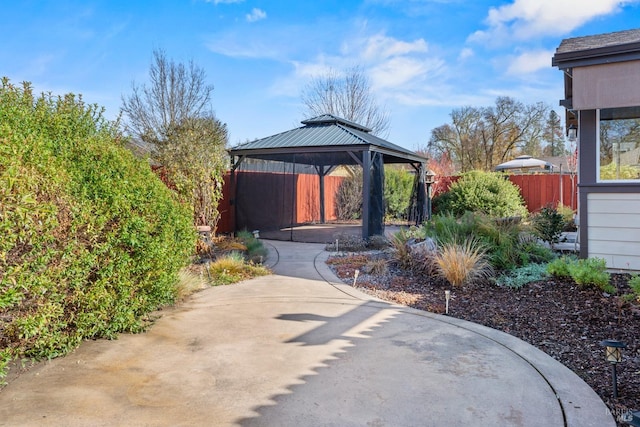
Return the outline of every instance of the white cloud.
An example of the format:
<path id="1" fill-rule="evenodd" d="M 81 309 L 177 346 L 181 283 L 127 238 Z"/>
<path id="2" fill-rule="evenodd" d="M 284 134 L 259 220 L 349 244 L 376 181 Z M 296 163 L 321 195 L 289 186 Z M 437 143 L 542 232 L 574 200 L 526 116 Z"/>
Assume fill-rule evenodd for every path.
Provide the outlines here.
<path id="1" fill-rule="evenodd" d="M 383 34 L 378 34 L 368 38 L 365 42 L 364 50 L 362 54 L 363 59 L 370 60 L 374 60 L 377 58 L 387 58 L 414 53 L 418 53 L 427 52 L 428 48 L 427 44 L 424 39 L 418 39 L 412 42 L 407 42 L 388 37 Z"/>
<path id="2" fill-rule="evenodd" d="M 553 51 L 544 50 L 533 51 L 525 52 L 514 58 L 509 65 L 507 69 L 507 75 L 514 75 L 529 74 L 537 71 L 541 69 L 548 69 L 551 65 L 551 59 L 554 53 Z"/>
<path id="3" fill-rule="evenodd" d="M 323 75 L 330 71 L 340 72 L 356 65 L 361 68 L 370 81 L 372 90 L 381 102 L 390 101 L 397 105 L 412 105 L 432 102 L 441 90 L 446 79 L 446 64 L 441 58 L 428 52 L 428 43 L 422 39 L 407 41 L 379 34 L 365 35 L 349 38 L 348 42 L 344 42 L 340 51 L 333 55 L 321 54 L 306 60 L 291 61 L 294 66 L 293 74 L 277 81 L 271 88 L 271 93 L 292 96 L 296 96 L 300 90 L 311 78 Z"/>
<path id="4" fill-rule="evenodd" d="M 499 43 L 514 37 L 521 40 L 539 37 L 547 35 L 560 35 L 568 33 L 594 18 L 619 12 L 624 5 L 636 3 L 640 0 L 515 0 L 511 3 L 491 8 L 485 21 L 489 27 L 486 31 L 477 31 L 469 37 L 470 41 L 488 41 Z"/>
<path id="5" fill-rule="evenodd" d="M 247 14 L 246 17 L 247 22 L 255 22 L 261 20 L 266 19 L 267 15 L 266 12 L 258 8 L 253 8 L 250 14 Z"/>
<path id="6" fill-rule="evenodd" d="M 474 52 L 471 48 L 463 48 L 460 52 L 458 58 L 460 61 L 473 57 L 475 53 Z"/>

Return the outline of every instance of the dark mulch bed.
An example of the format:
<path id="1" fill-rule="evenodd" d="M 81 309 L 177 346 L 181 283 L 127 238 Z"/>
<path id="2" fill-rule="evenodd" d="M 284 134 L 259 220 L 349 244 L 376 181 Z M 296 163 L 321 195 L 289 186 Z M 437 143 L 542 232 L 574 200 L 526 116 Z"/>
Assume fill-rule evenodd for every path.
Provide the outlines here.
<path id="1" fill-rule="evenodd" d="M 385 300 L 423 310 L 443 314 L 445 310 L 445 290 L 452 290 L 448 315 L 503 331 L 530 343 L 556 359 L 572 370 L 594 389 L 618 418 L 632 411 L 640 410 L 640 304 L 636 301 L 630 302 L 618 296 L 608 295 L 597 289 L 579 287 L 572 282 L 553 279 L 531 283 L 518 290 L 502 287 L 486 282 L 453 288 L 443 279 L 410 274 L 389 262 L 386 274 L 360 274 L 355 287 Z M 384 257 L 379 254 L 360 254 L 330 258 L 328 264 L 345 283 L 353 284 L 354 270 L 362 268 L 370 259 Z M 628 346 L 623 353 L 623 363 L 618 365 L 618 400 L 612 397 L 611 367 L 604 359 L 604 349 L 598 344 L 604 339 L 615 339 L 625 342 Z M 612 284 L 617 287 L 619 296 L 629 292 L 627 274 L 612 274 Z"/>

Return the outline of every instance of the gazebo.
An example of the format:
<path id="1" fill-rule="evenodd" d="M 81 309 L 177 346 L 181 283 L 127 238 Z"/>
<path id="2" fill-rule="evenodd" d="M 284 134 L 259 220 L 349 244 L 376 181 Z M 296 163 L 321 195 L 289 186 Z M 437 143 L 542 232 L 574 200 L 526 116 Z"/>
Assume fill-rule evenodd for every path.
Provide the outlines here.
<path id="1" fill-rule="evenodd" d="M 366 238 L 384 233 L 384 211 L 383 192 L 385 164 L 410 164 L 415 170 L 418 184 L 415 193 L 417 222 L 423 221 L 426 210 L 426 196 L 424 188 L 424 179 L 427 159 L 411 151 L 371 134 L 371 130 L 364 126 L 333 115 L 326 114 L 302 121 L 303 126 L 237 146 L 229 150 L 231 158 L 231 204 L 235 221 L 235 229 L 252 228 L 263 223 L 265 227 L 297 225 L 290 208 L 281 210 L 280 206 L 288 206 L 287 198 L 291 199 L 296 188 L 292 183 L 297 174 L 316 174 L 319 182 L 318 201 L 320 212 L 320 223 L 325 223 L 325 177 L 341 165 L 358 166 L 363 169 L 362 202 L 362 237 Z M 278 174 L 282 179 L 278 181 L 251 178 L 251 172 Z M 270 186 L 269 191 L 260 191 L 260 185 Z"/>

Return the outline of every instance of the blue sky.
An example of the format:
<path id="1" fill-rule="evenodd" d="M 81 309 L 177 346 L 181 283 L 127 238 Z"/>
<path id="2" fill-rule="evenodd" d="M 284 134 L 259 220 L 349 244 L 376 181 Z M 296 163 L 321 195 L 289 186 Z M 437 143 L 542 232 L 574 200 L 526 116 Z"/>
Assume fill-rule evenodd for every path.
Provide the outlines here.
<path id="1" fill-rule="evenodd" d="M 360 0 L 271 1 L 243 0 L 178 0 L 28 1 L 5 2 L 0 19 L 0 75 L 9 77 L 14 82 L 31 81 L 37 91 L 83 94 L 85 101 L 105 106 L 107 118 L 117 117 L 122 95 L 130 94 L 132 82 L 146 83 L 153 50 L 162 48 L 169 58 L 182 63 L 192 60 L 207 72 L 208 82 L 214 85 L 212 107 L 219 119 L 228 124 L 231 145 L 281 132 L 299 126 L 304 116 L 299 93 L 313 76 L 321 75 L 329 69 L 340 70 L 360 65 L 370 80 L 375 97 L 389 110 L 391 122 L 387 139 L 412 150 L 425 145 L 433 128 L 448 122 L 451 110 L 458 107 L 492 105 L 498 96 L 510 96 L 525 103 L 544 102 L 562 112 L 557 101 L 563 97 L 561 72 L 551 67 L 551 57 L 562 39 L 640 27 L 640 0 Z"/>

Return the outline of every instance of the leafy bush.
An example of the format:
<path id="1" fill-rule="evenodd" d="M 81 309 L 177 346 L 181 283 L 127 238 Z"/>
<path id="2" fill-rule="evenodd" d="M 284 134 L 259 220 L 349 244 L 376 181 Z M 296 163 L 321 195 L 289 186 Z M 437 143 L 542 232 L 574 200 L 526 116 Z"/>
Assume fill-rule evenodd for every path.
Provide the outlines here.
<path id="1" fill-rule="evenodd" d="M 529 283 L 543 280 L 544 278 L 548 276 L 546 264 L 539 264 L 531 263 L 531 264 L 511 270 L 499 277 L 496 281 L 497 285 L 517 289 L 521 288 Z"/>
<path id="2" fill-rule="evenodd" d="M 531 263 L 536 264 L 545 264 L 557 258 L 556 252 L 534 240 L 521 239 L 519 245 L 519 251 L 518 255 L 520 259 L 519 264 L 523 266 Z"/>
<path id="3" fill-rule="evenodd" d="M 178 272 L 189 260 L 195 246 L 196 234 L 191 221 L 192 214 L 189 208 L 179 204 L 171 193 L 152 172 L 147 163 L 137 160 L 123 145 L 116 125 L 104 119 L 99 107 L 86 105 L 74 95 L 34 97 L 28 83 L 19 89 L 3 78 L 0 94 L 0 231 L 3 237 L 0 243 L 0 315 L 5 321 L 0 340 L 0 377 L 4 374 L 7 360 L 18 357 L 50 358 L 67 353 L 84 338 L 111 337 L 122 331 L 137 331 L 143 328 L 145 314 L 176 298 Z"/>
<path id="4" fill-rule="evenodd" d="M 612 294 L 617 293 L 615 289 L 610 283 L 610 275 L 606 270 L 606 260 L 599 258 L 577 259 L 573 257 L 568 257 L 564 256 L 552 262 L 548 265 L 547 270 L 549 273 L 557 277 L 570 278 L 577 284 L 583 286 L 594 286 L 608 293 Z"/>
<path id="5" fill-rule="evenodd" d="M 440 275 L 446 279 L 452 286 L 459 286 L 490 275 L 491 273 L 491 266 L 486 262 L 484 253 L 477 243 L 472 239 L 467 239 L 462 244 L 452 243 L 448 243 L 442 246 L 435 257 L 435 261 Z"/>
<path id="6" fill-rule="evenodd" d="M 565 225 L 563 217 L 553 206 L 546 206 L 541 209 L 540 212 L 533 216 L 532 221 L 534 234 L 542 240 L 552 245 L 558 242 Z"/>
<path id="7" fill-rule="evenodd" d="M 353 174 L 345 178 L 340 184 L 337 192 L 335 204 L 336 206 L 336 215 L 339 220 L 353 220 L 361 218 L 362 206 L 362 185 L 363 179 L 361 169 L 358 168 L 353 170 Z"/>
<path id="8" fill-rule="evenodd" d="M 452 184 L 446 198 L 448 206 L 438 203 L 438 211 L 448 212 L 459 217 L 467 211 L 483 213 L 490 216 L 499 218 L 504 217 L 525 217 L 528 213 L 518 188 L 501 174 L 490 172 L 472 171 L 463 175 L 461 179 Z"/>
<path id="9" fill-rule="evenodd" d="M 577 284 L 583 286 L 594 285 L 609 293 L 615 293 L 615 289 L 610 284 L 610 275 L 606 270 L 606 260 L 599 258 L 590 258 L 586 259 L 580 259 L 572 263 L 568 266 L 570 276 Z"/>
<path id="10" fill-rule="evenodd" d="M 574 218 L 575 212 L 570 206 L 560 204 L 556 207 L 558 212 L 562 217 L 564 224 L 563 231 L 576 231 L 577 229 Z"/>
<path id="11" fill-rule="evenodd" d="M 577 261 L 576 257 L 563 256 L 554 260 L 547 265 L 547 272 L 552 275 L 561 278 L 570 278 L 571 276 L 569 269 L 569 265 Z"/>
<path id="12" fill-rule="evenodd" d="M 634 296 L 637 301 L 640 301 L 640 275 L 638 274 L 633 274 L 630 279 L 628 283 L 629 286 L 633 292 Z"/>
<path id="13" fill-rule="evenodd" d="M 399 220 L 406 219 L 411 199 L 413 189 L 414 175 L 403 169 L 392 167 L 386 167 L 385 173 L 384 198 L 387 218 Z"/>

